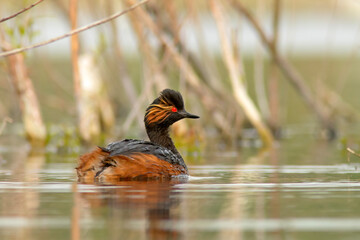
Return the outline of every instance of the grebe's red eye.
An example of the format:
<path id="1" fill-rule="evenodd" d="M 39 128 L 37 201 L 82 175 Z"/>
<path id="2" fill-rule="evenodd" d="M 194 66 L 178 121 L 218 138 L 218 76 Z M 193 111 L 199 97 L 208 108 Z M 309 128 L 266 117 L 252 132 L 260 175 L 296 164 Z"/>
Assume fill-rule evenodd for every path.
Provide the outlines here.
<path id="1" fill-rule="evenodd" d="M 170 110 L 173 112 L 177 112 L 178 111 L 176 107 L 174 107 Z"/>

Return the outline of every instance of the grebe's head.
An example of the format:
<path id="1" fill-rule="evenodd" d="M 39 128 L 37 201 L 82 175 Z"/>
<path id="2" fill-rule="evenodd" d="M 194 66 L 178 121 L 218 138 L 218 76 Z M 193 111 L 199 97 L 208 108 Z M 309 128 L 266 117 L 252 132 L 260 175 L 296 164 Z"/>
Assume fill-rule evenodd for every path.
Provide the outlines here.
<path id="1" fill-rule="evenodd" d="M 161 92 L 159 97 L 154 100 L 152 104 L 147 108 L 144 120 L 146 126 L 158 126 L 167 127 L 179 120 L 186 118 L 199 118 L 198 116 L 188 113 L 184 108 L 184 102 L 182 97 L 180 93 L 176 91 L 170 89 L 166 89 Z"/>

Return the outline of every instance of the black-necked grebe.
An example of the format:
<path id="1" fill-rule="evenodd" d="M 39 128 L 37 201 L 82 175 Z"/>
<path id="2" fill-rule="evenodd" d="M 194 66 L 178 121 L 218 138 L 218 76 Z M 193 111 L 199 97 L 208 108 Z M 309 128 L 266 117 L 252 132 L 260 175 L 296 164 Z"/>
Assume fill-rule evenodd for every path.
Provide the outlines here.
<path id="1" fill-rule="evenodd" d="M 144 120 L 147 134 L 150 141 L 127 139 L 118 142 L 114 142 L 105 147 L 99 147 L 93 151 L 80 157 L 78 167 L 76 168 L 78 177 L 80 181 L 108 181 L 127 180 L 162 179 L 180 175 L 188 175 L 188 170 L 186 164 L 175 146 L 169 135 L 169 127 L 174 123 L 184 118 L 200 118 L 185 111 L 183 99 L 179 92 L 169 89 L 165 89 L 160 94 L 147 109 L 145 115 Z"/>

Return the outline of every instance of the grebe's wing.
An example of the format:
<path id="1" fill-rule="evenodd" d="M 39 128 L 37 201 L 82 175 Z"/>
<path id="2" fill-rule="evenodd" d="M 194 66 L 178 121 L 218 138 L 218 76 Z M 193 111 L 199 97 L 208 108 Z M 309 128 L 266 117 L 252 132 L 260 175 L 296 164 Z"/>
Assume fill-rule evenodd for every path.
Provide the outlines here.
<path id="1" fill-rule="evenodd" d="M 100 147 L 103 151 L 109 153 L 109 158 L 120 155 L 129 156 L 136 154 L 149 154 L 153 155 L 162 160 L 164 160 L 172 164 L 178 164 L 182 165 L 179 157 L 170 150 L 166 148 L 148 141 L 130 139 L 126 139 L 121 141 L 115 142 L 109 144 L 105 147 Z"/>

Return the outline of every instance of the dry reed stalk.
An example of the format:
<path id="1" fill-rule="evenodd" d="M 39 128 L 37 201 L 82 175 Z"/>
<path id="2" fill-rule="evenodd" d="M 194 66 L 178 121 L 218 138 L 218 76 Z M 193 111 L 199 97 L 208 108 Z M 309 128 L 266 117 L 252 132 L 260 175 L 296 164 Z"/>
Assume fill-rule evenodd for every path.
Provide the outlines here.
<path id="1" fill-rule="evenodd" d="M 231 42 L 234 60 L 235 65 L 239 68 L 240 73 L 243 78 L 246 79 L 246 74 L 241 56 L 241 53 L 239 47 L 238 40 L 236 36 L 237 34 L 233 31 L 231 38 Z M 234 111 L 229 111 L 234 115 L 235 121 L 234 126 L 238 126 L 234 129 L 234 137 L 242 135 L 241 134 L 242 130 L 246 117 L 242 108 L 239 104 L 235 104 L 237 108 L 234 108 Z M 233 94 L 230 94 L 226 93 L 227 95 L 232 97 L 232 102 L 236 101 Z M 244 82 L 244 86 L 246 90 L 246 86 Z"/>
<path id="2" fill-rule="evenodd" d="M 156 56 L 156 51 L 150 45 L 146 38 L 144 37 L 145 31 L 144 27 L 142 23 L 138 21 L 138 19 L 134 12 L 133 13 L 129 13 L 129 16 L 136 35 L 138 39 L 139 46 L 145 61 L 146 66 L 149 67 L 150 72 L 150 76 L 146 76 L 154 79 L 152 81 L 156 84 L 158 93 L 159 92 L 168 87 L 168 83 L 166 78 L 163 72 L 163 67 L 159 62 Z"/>
<path id="3" fill-rule="evenodd" d="M 78 63 L 79 47 L 79 43 L 78 34 L 75 34 L 71 36 L 71 59 L 72 63 L 73 77 L 75 96 L 77 103 L 80 99 L 81 93 L 79 69 Z M 77 25 L 77 18 L 78 0 L 70 0 L 69 5 L 69 17 L 70 19 L 71 29 L 76 29 Z"/>
<path id="4" fill-rule="evenodd" d="M 102 127 L 108 132 L 113 126 L 115 122 L 115 116 L 102 79 L 100 73 L 98 66 L 94 58 L 91 54 L 85 54 L 79 57 L 79 40 L 78 35 L 71 35 L 71 53 L 73 70 L 74 86 L 75 95 L 77 107 L 78 124 L 79 134 L 82 140 L 86 143 L 98 143 L 100 138 Z M 70 0 L 69 9 L 71 28 L 76 30 L 77 22 L 77 16 L 78 0 Z"/>
<path id="5" fill-rule="evenodd" d="M 96 112 L 96 106 L 97 102 L 93 99 L 92 92 L 93 87 L 89 87 L 92 89 L 83 89 L 84 86 L 88 85 L 93 86 L 93 83 L 84 83 L 89 81 L 88 76 L 87 70 L 91 70 L 89 67 L 85 66 L 84 59 L 80 59 L 82 60 L 74 63 L 79 66 L 79 74 L 78 76 L 80 84 L 80 87 L 78 91 L 76 100 L 77 102 L 77 108 L 78 128 L 79 134 L 81 139 L 86 143 L 96 142 L 96 138 L 98 138 L 101 131 L 99 123 L 100 119 Z M 75 78 L 75 71 L 74 76 Z"/>
<path id="6" fill-rule="evenodd" d="M 79 39 L 78 34 L 71 35 L 71 57 L 73 76 L 73 80 L 75 97 L 77 108 L 77 112 L 78 126 L 80 138 L 84 141 L 88 143 L 100 135 L 100 126 L 95 122 L 99 122 L 98 116 L 95 113 L 94 107 L 94 103 L 89 102 L 90 99 L 87 100 L 87 96 L 86 92 L 83 92 L 82 85 L 82 81 L 86 80 L 80 76 L 79 49 Z M 69 14 L 71 29 L 76 29 L 77 25 L 78 0 L 69 0 Z"/>
<path id="7" fill-rule="evenodd" d="M 155 35 L 159 40 L 167 49 L 171 57 L 175 63 L 179 68 L 185 75 L 187 82 L 191 87 L 192 91 L 196 93 L 200 97 L 201 101 L 208 112 L 211 113 L 213 119 L 217 127 L 223 132 L 225 136 L 230 137 L 232 136 L 232 130 L 229 124 L 227 124 L 228 121 L 224 117 L 218 110 L 216 103 L 216 99 L 210 90 L 206 85 L 202 84 L 200 80 L 195 73 L 193 69 L 189 63 L 178 51 L 173 43 L 162 33 L 157 25 L 153 21 L 149 15 L 142 9 L 138 8 L 136 11 L 139 17 L 142 18 L 143 22 Z M 129 4 L 134 4 L 134 0 L 128 0 Z"/>
<path id="8" fill-rule="evenodd" d="M 174 5 L 174 3 L 175 1 L 162 0 L 163 6 L 164 4 L 165 11 L 168 15 L 168 21 L 169 19 L 168 26 L 169 30 L 172 31 L 172 35 L 173 35 L 176 42 L 180 41 L 180 33 L 179 35 L 180 29 L 180 25 L 177 20 L 178 20 L 176 8 Z M 162 21 L 164 25 L 167 22 Z"/>
<path id="9" fill-rule="evenodd" d="M 206 40 L 204 37 L 204 33 L 201 27 L 200 28 L 200 23 L 197 15 L 196 14 L 193 18 L 194 25 L 196 29 L 197 36 L 199 49 L 199 54 L 201 57 L 201 64 L 196 64 L 196 63 L 200 61 L 193 61 L 196 65 L 195 65 L 197 68 L 197 72 L 201 78 L 205 81 L 207 81 L 209 85 L 212 89 L 216 89 L 221 92 L 224 93 L 225 91 L 224 87 L 218 79 L 221 79 L 216 63 L 210 55 L 209 52 L 210 52 L 206 47 Z"/>
<path id="10" fill-rule="evenodd" d="M 25 63 L 24 55 L 20 54 L 16 54 L 8 57 L 6 59 L 8 65 L 8 69 L 12 84 L 16 92 L 17 98 L 19 99 L 19 103 L 22 116 L 22 120 L 24 127 L 25 134 L 28 140 L 32 146 L 36 147 L 40 146 L 40 147 L 44 146 L 47 134 L 46 128 L 43 122 L 40 107 L 38 100 L 32 81 L 29 76 L 27 67 Z M 12 47 L 6 40 L 2 30 L 0 28 L 0 44 L 3 51 L 11 51 Z"/>
<path id="11" fill-rule="evenodd" d="M 360 157 L 360 154 L 355 152 L 354 150 L 349 147 L 347 147 L 346 150 L 350 153 L 358 157 Z M 349 162 L 349 157 L 348 160 Z"/>
<path id="12" fill-rule="evenodd" d="M 79 109 L 79 130 L 81 138 L 87 143 L 98 143 L 102 129 L 103 130 L 110 132 L 115 122 L 115 118 L 111 103 L 108 97 L 105 86 L 100 74 L 100 71 L 92 54 L 82 54 L 79 59 L 79 72 L 81 87 L 81 97 L 78 103 Z"/>
<path id="13" fill-rule="evenodd" d="M 264 118 L 268 120 L 270 115 L 269 110 L 269 105 L 267 96 L 267 92 L 265 87 L 264 64 L 264 55 L 261 43 L 257 42 L 256 47 L 254 59 L 254 79 L 256 96 L 258 101 L 259 108 Z M 261 0 L 257 0 L 256 3 L 256 15 L 259 16 L 263 16 L 265 12 L 266 5 L 266 1 Z"/>
<path id="14" fill-rule="evenodd" d="M 190 64 L 202 82 L 206 84 L 210 87 L 212 91 L 219 95 L 219 97 L 223 98 L 227 95 L 224 94 L 223 87 L 217 79 L 220 79 L 216 73 L 216 64 L 211 62 L 211 58 L 207 53 L 207 52 L 204 48 L 205 43 L 199 44 L 203 51 L 203 55 L 207 54 L 206 56 L 199 58 L 194 54 L 190 51 L 188 51 L 187 47 L 181 40 L 180 35 L 180 31 L 182 26 L 187 20 L 190 16 L 190 14 L 182 20 L 182 22 L 177 21 L 178 17 L 175 10 L 174 11 L 173 1 L 163 0 L 163 4 L 166 10 L 167 17 L 159 16 L 157 22 L 160 29 L 162 29 L 162 32 L 167 34 L 171 37 L 172 41 L 179 51 L 186 59 Z M 165 14 L 159 5 L 152 5 L 152 9 L 155 9 L 156 12 Z M 167 64 L 169 58 L 167 50 L 165 54 L 162 60 L 162 65 Z M 195 24 L 201 33 L 199 26 L 199 23 Z M 193 11 L 193 15 L 194 15 L 196 11 Z M 203 36 L 199 33 L 199 37 Z M 189 3 L 186 4 L 189 6 Z"/>
<path id="15" fill-rule="evenodd" d="M 222 10 L 219 2 L 212 0 L 210 3 L 211 10 L 212 12 L 218 28 L 222 51 L 225 62 L 229 72 L 234 96 L 238 103 L 242 108 L 246 116 L 252 124 L 257 130 L 262 140 L 265 147 L 270 147 L 273 143 L 273 137 L 267 126 L 263 122 L 261 118 L 260 114 L 251 99 L 248 95 L 244 86 L 241 79 L 241 75 L 239 69 L 236 65 L 229 41 L 226 37 L 227 35 L 225 28 L 225 22 L 223 16 Z"/>
<path id="16" fill-rule="evenodd" d="M 280 125 L 279 112 L 279 80 L 278 71 L 276 68 L 276 64 L 273 59 L 270 64 L 269 88 L 269 105 L 270 109 L 269 118 L 269 124 L 273 131 L 278 134 Z M 281 6 L 281 0 L 274 0 L 273 17 L 272 27 L 273 31 L 273 47 L 276 52 L 278 51 L 279 26 Z"/>
<path id="17" fill-rule="evenodd" d="M 152 19 L 157 27 L 163 34 L 168 36 L 168 38 L 172 39 L 173 44 L 181 55 L 188 61 L 193 68 L 197 74 L 201 75 L 201 80 L 206 82 L 208 78 L 204 77 L 204 73 L 203 62 L 196 58 L 192 53 L 188 51 L 185 45 L 181 42 L 180 35 L 180 31 L 182 26 L 186 20 L 186 16 L 181 22 L 177 21 L 178 17 L 174 8 L 172 1 L 168 1 L 164 0 L 161 5 L 159 4 L 149 4 L 148 8 L 149 7 L 153 15 L 156 16 Z M 163 56 L 161 62 L 162 67 L 166 66 L 171 58 L 169 53 L 166 47 L 165 47 Z M 162 11 L 164 7 L 167 11 Z"/>
<path id="18" fill-rule="evenodd" d="M 0 126 L 0 135 L 2 134 L 5 128 L 8 123 L 12 123 L 13 121 L 11 118 L 7 117 L 5 117 L 2 121 L 2 122 Z"/>
<path id="19" fill-rule="evenodd" d="M 71 57 L 73 73 L 74 90 L 77 108 L 77 114 L 79 134 L 81 139 L 86 143 L 96 142 L 96 139 L 99 138 L 101 131 L 100 125 L 100 121 L 99 117 L 97 113 L 97 103 L 93 96 L 96 89 L 96 83 L 94 83 L 94 78 L 92 78 L 92 74 L 88 72 L 92 70 L 91 68 L 84 58 L 80 61 L 79 56 L 79 39 L 77 34 L 71 36 Z M 76 29 L 77 25 L 77 18 L 78 0 L 70 0 L 69 5 L 69 14 L 71 26 L 71 29 Z"/>
<path id="20" fill-rule="evenodd" d="M 173 1 L 169 1 L 165 1 L 161 1 L 161 3 L 157 2 L 154 4 L 148 4 L 148 12 L 152 12 L 153 20 L 160 31 L 169 36 L 181 54 L 187 57 L 189 56 L 188 53 L 181 43 L 180 35 L 180 31 L 185 21 L 179 22 L 176 20 L 178 19 L 175 8 L 173 5 Z M 164 70 L 168 69 L 168 64 L 171 59 L 171 57 L 166 47 L 162 46 L 162 47 L 157 56 L 160 62 L 160 68 Z"/>
<path id="21" fill-rule="evenodd" d="M 91 82 L 94 86 L 94 91 L 92 97 L 97 103 L 95 109 L 95 113 L 99 115 L 100 120 L 97 124 L 99 125 L 101 129 L 107 131 L 105 132 L 110 133 L 115 123 L 115 116 L 113 108 L 103 79 L 100 72 L 99 65 L 96 60 L 94 54 L 87 54 L 80 57 L 85 59 L 81 61 L 86 61 L 87 67 L 84 68 L 86 76 L 83 77 L 84 74 L 81 74 L 82 81 L 86 81 L 85 85 L 89 85 Z"/>
<path id="22" fill-rule="evenodd" d="M 332 120 L 325 110 L 326 109 L 313 95 L 313 93 L 297 70 L 283 57 L 282 57 L 274 46 L 273 42 L 266 36 L 264 31 L 258 22 L 248 10 L 244 6 L 240 1 L 233 0 L 232 4 L 251 24 L 255 30 L 259 35 L 260 39 L 268 50 L 271 56 L 284 75 L 291 83 L 302 98 L 306 104 L 315 114 L 318 118 L 325 129 L 328 130 L 330 138 L 336 136 L 336 130 L 334 124 Z"/>
<path id="23" fill-rule="evenodd" d="M 7 57 L 7 61 L 11 79 L 11 81 L 16 91 L 22 115 L 22 119 L 26 136 L 28 140 L 32 146 L 41 146 L 45 145 L 46 133 L 46 129 L 42 118 L 37 96 L 34 89 L 33 83 L 28 75 L 28 71 L 25 62 L 23 54 L 17 54 L 12 56 Z M 10 50 L 9 44 L 3 41 L 2 41 L 1 45 L 6 51 Z"/>
<path id="24" fill-rule="evenodd" d="M 358 121 L 359 118 L 360 120 L 360 114 L 358 110 L 354 107 L 349 104 L 344 100 L 342 95 L 332 90 L 322 83 L 320 81 L 319 87 L 321 90 L 319 95 L 322 102 L 329 109 L 331 109 L 330 115 L 335 118 L 335 117 L 342 118 L 346 121 L 349 122 L 353 122 Z"/>

